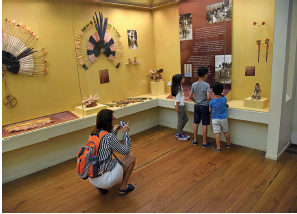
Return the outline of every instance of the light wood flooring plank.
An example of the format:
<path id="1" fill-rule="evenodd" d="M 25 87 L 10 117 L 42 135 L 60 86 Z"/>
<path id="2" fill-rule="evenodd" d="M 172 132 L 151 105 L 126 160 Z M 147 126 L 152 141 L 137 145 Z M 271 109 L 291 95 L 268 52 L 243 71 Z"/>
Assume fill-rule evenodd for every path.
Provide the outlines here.
<path id="1" fill-rule="evenodd" d="M 288 153 L 284 154 L 278 162 L 264 158 L 265 152 L 255 150 L 235 145 L 230 149 L 225 148 L 226 143 L 222 141 L 222 152 L 218 153 L 209 148 L 203 149 L 200 144 L 194 147 L 190 141 L 178 141 L 175 137 L 176 129 L 157 126 L 143 132 L 131 136 L 132 143 L 131 152 L 136 155 L 136 166 L 129 181 L 136 185 L 136 189 L 124 197 L 118 196 L 119 183 L 114 186 L 107 195 L 100 194 L 94 186 L 90 184 L 88 180 L 82 180 L 76 173 L 76 158 L 2 185 L 2 212 L 28 212 L 33 213 L 60 212 L 64 213 L 71 212 L 127 212 L 131 213 L 138 212 L 164 212 L 168 213 L 179 212 L 296 212 L 297 208 L 297 155 Z M 198 141 L 202 142 L 202 136 L 198 135 Z M 208 142 L 215 142 L 213 138 L 208 138 Z M 188 133 L 192 139 L 194 134 Z"/>

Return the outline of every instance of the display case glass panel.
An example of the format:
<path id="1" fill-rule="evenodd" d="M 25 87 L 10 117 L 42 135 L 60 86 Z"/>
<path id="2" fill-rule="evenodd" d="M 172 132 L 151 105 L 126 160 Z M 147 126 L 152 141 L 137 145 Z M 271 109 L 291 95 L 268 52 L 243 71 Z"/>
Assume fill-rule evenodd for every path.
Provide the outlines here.
<path id="1" fill-rule="evenodd" d="M 192 102 L 187 98 L 192 84 L 198 80 L 197 70 L 201 65 L 209 68 L 209 77 L 207 81 L 211 87 L 216 80 L 223 83 L 230 108 L 235 108 L 256 111 L 269 112 L 271 77 L 275 2 L 271 0 L 263 1 L 216 0 L 174 1 L 126 1 L 95 2 L 86 0 L 38 1 L 25 0 L 21 1 L 3 0 L 2 5 L 2 26 L 3 30 L 2 51 L 2 63 L 4 74 L 2 80 L 2 123 L 4 129 L 1 136 L 5 137 L 12 129 L 16 134 L 51 125 L 94 115 L 102 108 L 121 109 L 158 99 L 173 100 L 168 84 L 174 74 L 183 74 L 186 79 L 184 86 L 186 101 Z M 250 100 L 254 91 L 257 82 L 261 89 L 261 99 Z"/>

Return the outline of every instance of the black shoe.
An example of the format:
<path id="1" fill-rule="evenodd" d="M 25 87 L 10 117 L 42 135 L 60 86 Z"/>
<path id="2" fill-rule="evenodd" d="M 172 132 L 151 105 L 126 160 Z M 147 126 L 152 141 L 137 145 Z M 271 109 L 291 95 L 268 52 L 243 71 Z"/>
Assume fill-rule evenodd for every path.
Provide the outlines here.
<path id="1" fill-rule="evenodd" d="M 220 149 L 216 149 L 218 148 L 215 146 L 211 148 L 214 149 L 212 150 L 219 152 L 220 152 Z"/>
<path id="2" fill-rule="evenodd" d="M 96 187 L 100 193 L 105 195 L 106 194 L 110 191 L 108 189 L 104 189 L 98 188 Z"/>

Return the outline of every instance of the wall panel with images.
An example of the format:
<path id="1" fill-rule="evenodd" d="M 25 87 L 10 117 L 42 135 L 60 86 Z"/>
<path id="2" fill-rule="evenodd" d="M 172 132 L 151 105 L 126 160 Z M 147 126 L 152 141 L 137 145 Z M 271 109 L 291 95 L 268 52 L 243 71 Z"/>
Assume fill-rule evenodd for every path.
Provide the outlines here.
<path id="1" fill-rule="evenodd" d="M 181 73 L 185 76 L 184 91 L 188 94 L 193 83 L 198 80 L 197 70 L 201 66 L 207 67 L 209 71 L 207 81 L 212 89 L 214 82 L 221 82 L 224 86 L 224 94 L 226 95 L 231 108 L 243 109 L 256 111 L 269 112 L 270 87 L 272 67 L 272 54 L 274 19 L 274 10 L 275 4 L 272 0 L 263 2 L 251 1 L 223 0 L 197 0 L 178 3 L 179 12 L 179 26 Z M 254 96 L 255 93 L 261 93 L 261 96 Z M 168 98 L 173 99 L 170 95 Z"/>

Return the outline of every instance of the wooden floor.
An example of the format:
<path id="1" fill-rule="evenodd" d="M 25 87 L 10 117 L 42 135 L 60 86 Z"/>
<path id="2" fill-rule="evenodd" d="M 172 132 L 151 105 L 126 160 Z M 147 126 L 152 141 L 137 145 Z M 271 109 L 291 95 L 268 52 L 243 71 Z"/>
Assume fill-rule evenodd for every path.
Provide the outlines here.
<path id="1" fill-rule="evenodd" d="M 168 213 L 173 212 L 245 212 L 297 212 L 297 154 L 286 152 L 278 162 L 264 158 L 265 152 L 234 145 L 231 149 L 226 149 L 224 141 L 220 153 L 214 151 L 210 148 L 202 148 L 200 142 L 197 147 L 192 145 L 191 141 L 178 141 L 175 137 L 176 130 L 160 126 L 151 129 L 132 136 L 132 152 L 137 156 L 137 163 L 130 180 L 137 187 L 134 191 L 123 197 L 118 195 L 119 184 L 112 188 L 107 195 L 101 195 L 94 186 L 90 184 L 88 180 L 82 180 L 75 172 L 76 158 L 14 181 L 2 185 L 2 212 L 119 212 L 164 212 Z M 214 143 L 214 138 L 208 140 Z M 197 139 L 201 142 L 201 136 Z"/>

